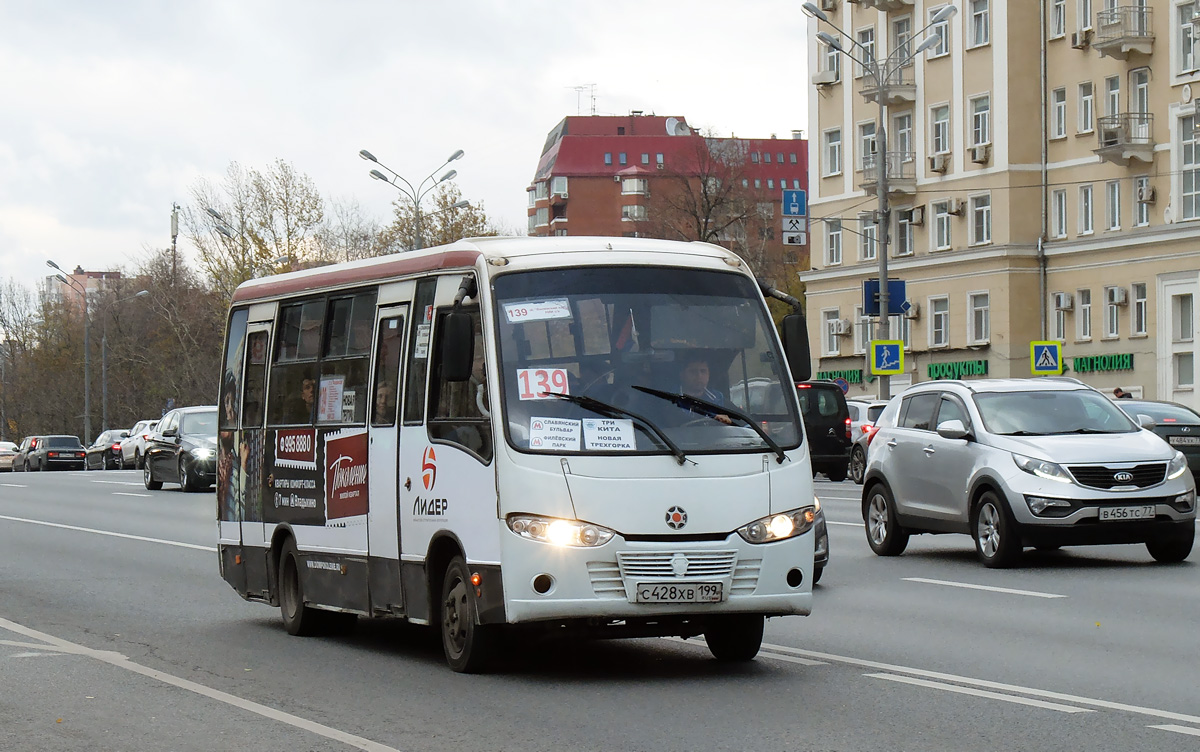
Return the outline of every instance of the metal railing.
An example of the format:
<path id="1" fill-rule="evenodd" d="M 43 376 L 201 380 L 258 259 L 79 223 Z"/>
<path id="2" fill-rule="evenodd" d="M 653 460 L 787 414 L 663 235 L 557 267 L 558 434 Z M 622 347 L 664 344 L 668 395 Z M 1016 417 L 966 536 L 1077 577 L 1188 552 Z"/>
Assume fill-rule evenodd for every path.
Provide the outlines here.
<path id="1" fill-rule="evenodd" d="M 915 152 L 909 152 L 889 151 L 886 156 L 886 167 L 889 183 L 893 183 L 893 188 L 896 181 L 915 181 L 916 177 L 915 172 Z M 876 184 L 879 180 L 880 167 L 884 162 L 877 153 L 863 155 L 863 184 Z"/>
<path id="2" fill-rule="evenodd" d="M 1093 46 L 1130 39 L 1153 39 L 1152 8 L 1137 6 L 1124 6 L 1107 10 L 1102 10 L 1097 13 L 1097 29 Z"/>
<path id="3" fill-rule="evenodd" d="M 1154 116 L 1150 113 L 1119 113 L 1121 114 L 1103 116 L 1098 119 L 1099 145 L 1103 147 L 1131 145 L 1154 146 L 1153 131 Z"/>

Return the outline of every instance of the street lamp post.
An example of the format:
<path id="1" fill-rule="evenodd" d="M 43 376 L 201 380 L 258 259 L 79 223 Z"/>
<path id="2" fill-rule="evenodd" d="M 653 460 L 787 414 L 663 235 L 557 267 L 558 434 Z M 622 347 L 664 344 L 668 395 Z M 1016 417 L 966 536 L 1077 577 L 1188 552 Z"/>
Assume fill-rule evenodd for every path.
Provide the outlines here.
<path id="1" fill-rule="evenodd" d="M 420 249 L 424 247 L 421 204 L 422 199 L 436 186 L 454 178 L 457 174 L 456 170 L 451 169 L 440 177 L 434 178 L 442 168 L 464 156 L 464 151 L 460 149 L 451 154 L 442 165 L 435 169 L 416 188 L 406 179 L 382 163 L 371 153 L 364 149 L 359 152 L 360 157 L 377 164 L 393 176 L 390 178 L 378 170 L 372 169 L 369 174 L 373 178 L 387 183 L 396 188 L 412 202 L 414 209 L 415 249 Z M 466 206 L 469 202 L 461 201 L 444 210 Z"/>
<path id="2" fill-rule="evenodd" d="M 913 50 L 907 52 L 902 45 L 896 56 L 880 59 L 831 22 L 826 14 L 811 2 L 805 2 L 802 7 L 808 15 L 824 23 L 863 51 L 863 59 L 858 58 L 845 48 L 838 38 L 826 32 L 818 32 L 816 38 L 833 50 L 841 53 L 860 65 L 874 83 L 878 108 L 878 122 L 876 128 L 876 189 L 878 196 L 878 215 L 876 225 L 879 286 L 879 314 L 876 336 L 879 340 L 889 339 L 890 305 L 887 262 L 890 227 L 889 185 L 888 180 L 889 162 L 887 150 L 887 104 L 889 89 L 900 70 L 924 51 L 938 44 L 941 38 L 938 34 L 930 35 Z M 955 5 L 945 5 L 934 14 L 929 24 L 913 35 L 913 39 L 952 17 L 958 11 Z M 890 399 L 890 377 L 882 374 L 879 378 L 879 397 L 883 400 Z"/>
<path id="3" fill-rule="evenodd" d="M 108 314 L 113 306 L 137 298 L 149 295 L 149 290 L 143 290 L 131 296 L 114 301 L 105 308 L 105 313 L 103 317 L 102 334 L 102 422 L 103 430 L 107 430 L 109 426 L 108 419 L 107 390 L 107 328 Z"/>
<path id="4" fill-rule="evenodd" d="M 59 266 L 51 260 L 47 260 L 47 265 L 57 271 L 56 278 L 79 291 L 83 299 L 84 339 L 84 445 L 90 444 L 91 438 L 90 403 L 90 313 L 87 289 L 72 278 L 67 276 Z"/>

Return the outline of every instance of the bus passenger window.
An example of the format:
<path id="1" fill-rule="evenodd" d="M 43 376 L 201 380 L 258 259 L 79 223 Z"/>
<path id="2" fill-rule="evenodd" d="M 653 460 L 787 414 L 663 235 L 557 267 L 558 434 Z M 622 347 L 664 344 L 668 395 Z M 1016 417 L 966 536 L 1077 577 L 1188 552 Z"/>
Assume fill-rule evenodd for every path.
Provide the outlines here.
<path id="1" fill-rule="evenodd" d="M 474 353 L 475 359 L 471 377 L 465 382 L 450 382 L 443 380 L 441 374 L 442 320 L 448 311 L 439 312 L 437 335 L 432 351 L 434 355 L 432 386 L 433 396 L 428 424 L 430 437 L 463 446 L 486 462 L 490 461 L 493 449 L 487 383 L 488 378 L 480 313 L 477 309 L 463 311 L 471 315 L 475 336 Z"/>
<path id="2" fill-rule="evenodd" d="M 429 345 L 432 322 L 432 306 L 436 289 L 436 279 L 424 279 L 417 283 L 409 335 L 409 351 L 404 401 L 404 422 L 408 425 L 420 424 L 424 418 L 424 412 Z"/>
<path id="3" fill-rule="evenodd" d="M 248 428 L 262 428 L 265 398 L 268 338 L 268 332 L 255 332 L 248 338 L 248 361 L 246 367 L 246 381 L 243 397 L 242 426 Z"/>
<path id="4" fill-rule="evenodd" d="M 401 315 L 380 320 L 376 360 L 376 369 L 374 381 L 374 397 L 372 401 L 371 424 L 375 426 L 391 426 L 395 424 L 399 370 L 404 326 L 404 319 Z"/>
<path id="5" fill-rule="evenodd" d="M 222 381 L 220 403 L 222 407 L 220 414 L 220 429 L 238 429 L 238 411 L 239 385 L 244 358 L 248 309 L 241 309 L 233 312 L 228 329 L 224 370 Z"/>
<path id="6" fill-rule="evenodd" d="M 367 394 L 371 331 L 374 323 L 376 295 L 374 291 L 349 297 L 332 299 L 329 304 L 326 326 L 327 337 L 322 357 L 316 400 L 316 423 L 364 423 L 371 397 Z"/>

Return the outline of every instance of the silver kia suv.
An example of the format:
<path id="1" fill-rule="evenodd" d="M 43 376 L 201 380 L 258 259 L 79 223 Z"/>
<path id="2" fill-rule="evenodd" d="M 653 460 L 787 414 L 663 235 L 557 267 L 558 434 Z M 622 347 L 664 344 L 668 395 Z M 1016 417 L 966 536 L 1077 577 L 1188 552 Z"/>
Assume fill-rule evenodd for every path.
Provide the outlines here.
<path id="1" fill-rule="evenodd" d="M 965 533 L 973 536 L 980 561 L 987 567 L 1011 567 L 1027 545 L 1047 550 L 1070 545 L 1145 543 L 1152 557 L 1161 562 L 1180 562 L 1190 555 L 1195 534 L 1196 488 L 1184 455 L 1132 420 L 1101 393 L 1069 377 L 928 382 L 911 387 L 889 402 L 870 441 L 862 498 L 862 512 L 871 549 L 880 556 L 902 554 L 911 535 L 922 533 Z"/>

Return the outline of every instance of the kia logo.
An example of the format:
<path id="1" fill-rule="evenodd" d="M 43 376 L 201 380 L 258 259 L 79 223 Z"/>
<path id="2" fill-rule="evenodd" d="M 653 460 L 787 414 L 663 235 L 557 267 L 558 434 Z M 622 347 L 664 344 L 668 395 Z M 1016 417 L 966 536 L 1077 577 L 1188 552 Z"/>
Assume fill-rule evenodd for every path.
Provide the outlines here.
<path id="1" fill-rule="evenodd" d="M 1114 474 L 1113 477 L 1114 481 L 1118 483 L 1131 483 L 1134 479 L 1133 473 L 1122 471 Z"/>

